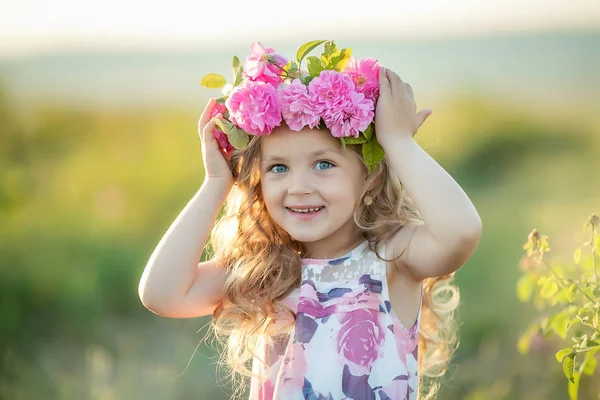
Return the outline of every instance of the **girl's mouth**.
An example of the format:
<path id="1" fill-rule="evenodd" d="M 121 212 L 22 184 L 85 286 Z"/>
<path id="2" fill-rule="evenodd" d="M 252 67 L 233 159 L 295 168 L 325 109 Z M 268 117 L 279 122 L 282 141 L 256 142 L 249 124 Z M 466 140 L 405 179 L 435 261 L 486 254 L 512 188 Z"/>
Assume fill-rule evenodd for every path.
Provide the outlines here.
<path id="1" fill-rule="evenodd" d="M 299 209 L 286 207 L 287 210 L 295 217 L 301 220 L 308 220 L 313 218 L 319 214 L 325 207 L 323 206 L 319 206 L 321 207 L 307 208 L 303 208 Z"/>

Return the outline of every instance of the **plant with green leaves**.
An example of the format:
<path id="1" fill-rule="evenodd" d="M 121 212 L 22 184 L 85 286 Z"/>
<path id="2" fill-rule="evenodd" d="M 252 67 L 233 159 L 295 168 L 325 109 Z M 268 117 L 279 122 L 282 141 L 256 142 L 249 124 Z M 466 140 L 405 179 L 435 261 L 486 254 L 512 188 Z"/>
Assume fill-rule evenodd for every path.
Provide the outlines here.
<path id="1" fill-rule="evenodd" d="M 521 261 L 522 275 L 516 285 L 517 296 L 522 303 L 532 301 L 534 306 L 542 315 L 530 324 L 518 340 L 517 349 L 522 354 L 528 354 L 532 339 L 538 335 L 549 338 L 555 335 L 570 344 L 556 351 L 556 360 L 562 364 L 564 374 L 568 381 L 568 392 L 571 400 L 578 399 L 579 386 L 582 375 L 593 375 L 597 366 L 597 354 L 600 350 L 600 218 L 594 213 L 588 220 L 585 229 L 588 240 L 574 251 L 572 263 L 557 262 L 548 261 L 545 256 L 550 250 L 547 236 L 541 235 L 535 228 L 529 235 L 527 243 L 523 247 L 527 254 Z"/>
<path id="2" fill-rule="evenodd" d="M 362 144 L 363 158 L 369 169 L 373 170 L 384 158 L 384 151 L 377 140 L 374 123 L 374 112 L 379 90 L 379 62 L 369 57 L 358 62 L 352 55 L 352 48 L 338 48 L 334 41 L 318 40 L 306 43 L 298 48 L 295 59 L 289 60 L 256 42 L 251 45 L 251 54 L 246 58 L 244 66 L 237 56 L 233 57 L 232 65 L 233 73 L 232 83 L 228 83 L 225 77 L 216 73 L 209 73 L 202 78 L 200 84 L 206 88 L 222 89 L 222 96 L 217 99 L 217 109 L 222 117 L 217 124 L 218 129 L 225 134 L 229 144 L 236 149 L 244 149 L 249 141 L 249 135 L 267 135 L 284 121 L 291 130 L 299 131 L 306 127 L 330 130 L 332 135 L 340 139 L 342 146 L 349 144 Z M 322 44 L 324 48 L 319 57 L 310 53 Z"/>

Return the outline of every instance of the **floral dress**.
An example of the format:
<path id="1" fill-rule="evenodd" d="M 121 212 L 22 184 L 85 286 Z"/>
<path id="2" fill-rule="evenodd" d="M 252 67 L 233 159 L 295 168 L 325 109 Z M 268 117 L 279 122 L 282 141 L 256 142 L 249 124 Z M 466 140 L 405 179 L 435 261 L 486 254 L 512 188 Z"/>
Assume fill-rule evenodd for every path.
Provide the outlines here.
<path id="1" fill-rule="evenodd" d="M 318 259 L 302 259 L 302 285 L 280 302 L 297 314 L 295 319 L 278 304 L 278 313 L 281 317 L 273 321 L 269 329 L 259 342 L 252 369 L 255 374 L 266 377 L 264 381 L 252 377 L 250 392 L 250 400 L 327 400 L 350 399 L 359 400 L 416 399 L 418 381 L 417 370 L 420 309 L 414 325 L 409 329 L 405 328 L 391 308 L 386 277 L 386 264 L 369 249 L 368 242 L 364 242 L 340 258 L 330 260 Z"/>

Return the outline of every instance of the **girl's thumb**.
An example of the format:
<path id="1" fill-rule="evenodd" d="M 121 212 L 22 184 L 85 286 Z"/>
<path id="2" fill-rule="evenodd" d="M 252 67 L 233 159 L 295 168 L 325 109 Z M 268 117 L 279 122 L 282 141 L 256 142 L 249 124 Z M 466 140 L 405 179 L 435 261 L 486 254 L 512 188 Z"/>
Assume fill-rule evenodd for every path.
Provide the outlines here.
<path id="1" fill-rule="evenodd" d="M 423 109 L 425 110 L 421 110 L 418 114 L 419 122 L 419 127 L 423 124 L 428 117 L 433 113 L 433 110 L 431 109 Z"/>

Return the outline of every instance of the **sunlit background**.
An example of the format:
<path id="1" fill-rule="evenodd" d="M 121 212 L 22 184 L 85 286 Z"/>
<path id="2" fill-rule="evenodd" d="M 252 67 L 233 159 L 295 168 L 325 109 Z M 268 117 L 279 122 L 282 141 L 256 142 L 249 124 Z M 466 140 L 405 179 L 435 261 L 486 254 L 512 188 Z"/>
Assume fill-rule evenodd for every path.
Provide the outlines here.
<path id="1" fill-rule="evenodd" d="M 215 373 L 215 349 L 200 343 L 210 319 L 171 320 L 159 317 L 144 309 L 137 296 L 137 286 L 145 263 L 164 232 L 202 183 L 203 173 L 197 120 L 209 97 L 220 93 L 199 87 L 200 77 L 212 71 L 230 77 L 231 56 L 246 57 L 250 43 L 256 40 L 291 58 L 300 44 L 315 39 L 333 39 L 340 47 L 351 47 L 356 57 L 375 57 L 413 86 L 418 106 L 435 110 L 415 138 L 465 188 L 482 216 L 485 231 L 477 253 L 455 276 L 462 292 L 460 347 L 444 383 L 440 399 L 568 399 L 566 379 L 553 353 L 564 346 L 559 339 L 536 338 L 528 355 L 519 355 L 516 342 L 528 323 L 540 314 L 531 305 L 518 302 L 515 289 L 524 242 L 533 227 L 550 236 L 551 257 L 570 259 L 574 247 L 586 240 L 582 228 L 589 215 L 600 212 L 600 8 L 598 0 L 550 0 L 367 2 L 192 2 L 2 0 L 0 8 L 0 399 L 229 399 L 228 383 Z M 600 373 L 582 378 L 579 399 L 598 399 Z"/>

